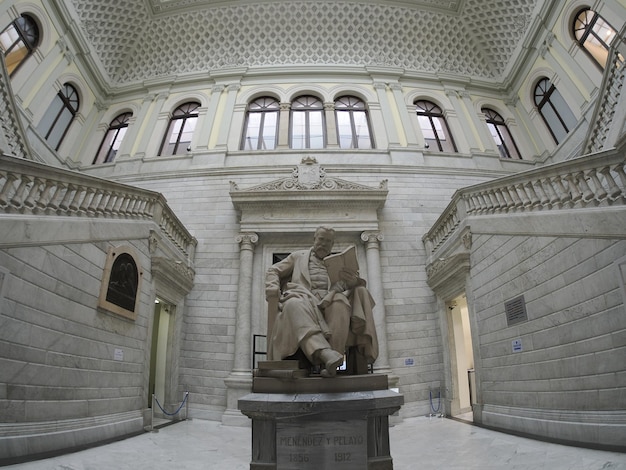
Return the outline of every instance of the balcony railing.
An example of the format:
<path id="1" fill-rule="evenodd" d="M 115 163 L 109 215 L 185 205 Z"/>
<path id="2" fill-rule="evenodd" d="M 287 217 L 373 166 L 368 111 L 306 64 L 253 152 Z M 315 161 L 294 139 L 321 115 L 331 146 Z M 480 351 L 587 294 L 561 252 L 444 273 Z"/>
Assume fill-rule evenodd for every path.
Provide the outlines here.
<path id="1" fill-rule="evenodd" d="M 452 237 L 463 220 L 472 216 L 566 209 L 586 208 L 626 204 L 626 155 L 623 148 L 587 156 L 524 172 L 508 177 L 462 189 L 455 193 L 450 204 L 423 238 L 428 254 L 432 255 L 447 240 Z"/>
<path id="2" fill-rule="evenodd" d="M 10 80 L 4 60 L 0 60 L 0 154 L 4 153 L 22 158 L 29 158 L 30 152 L 25 136 L 24 130 L 19 119 Z"/>
<path id="3" fill-rule="evenodd" d="M 622 131 L 624 117 L 616 119 L 621 96 L 622 107 L 626 101 L 621 95 L 626 78 L 626 42 L 625 38 L 626 30 L 626 24 L 612 42 L 607 59 L 606 67 L 599 93 L 600 99 L 594 113 L 586 140 L 585 153 L 594 153 L 612 147 L 621 136 L 617 135 L 610 142 L 606 142 L 611 130 L 618 126 L 618 132 Z"/>
<path id="4" fill-rule="evenodd" d="M 52 167 L 28 160 L 5 156 L 0 156 L 0 213 L 10 213 L 58 216 L 85 217 L 112 219 L 153 220 L 184 255 L 187 259 L 192 260 L 197 241 L 187 230 L 167 204 L 165 198 L 159 193 L 101 179 L 76 172 Z"/>

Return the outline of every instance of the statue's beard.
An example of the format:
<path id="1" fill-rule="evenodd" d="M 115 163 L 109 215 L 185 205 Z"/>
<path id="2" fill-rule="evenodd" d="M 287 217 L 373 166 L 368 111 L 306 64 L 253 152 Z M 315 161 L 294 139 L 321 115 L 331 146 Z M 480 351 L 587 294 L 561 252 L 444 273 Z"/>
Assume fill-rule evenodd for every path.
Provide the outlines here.
<path id="1" fill-rule="evenodd" d="M 321 259 L 322 259 L 330 254 L 330 251 L 325 248 L 320 246 L 316 246 L 315 248 L 314 246 L 314 252 L 317 257 Z"/>

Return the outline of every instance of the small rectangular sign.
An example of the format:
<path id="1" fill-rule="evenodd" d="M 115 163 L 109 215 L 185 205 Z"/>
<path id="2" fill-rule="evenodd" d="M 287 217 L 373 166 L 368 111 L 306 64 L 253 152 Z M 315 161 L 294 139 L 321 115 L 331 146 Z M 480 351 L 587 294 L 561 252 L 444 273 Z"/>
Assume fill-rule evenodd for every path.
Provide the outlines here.
<path id="1" fill-rule="evenodd" d="M 123 361 L 124 359 L 124 351 L 121 349 L 118 348 L 114 349 L 114 360 L 119 361 Z"/>
<path id="2" fill-rule="evenodd" d="M 405 366 L 413 366 L 414 364 L 414 358 L 405 358 L 404 363 Z"/>
<path id="3" fill-rule="evenodd" d="M 522 350 L 522 340 L 520 339 L 516 339 L 512 341 L 512 352 L 521 352 Z"/>

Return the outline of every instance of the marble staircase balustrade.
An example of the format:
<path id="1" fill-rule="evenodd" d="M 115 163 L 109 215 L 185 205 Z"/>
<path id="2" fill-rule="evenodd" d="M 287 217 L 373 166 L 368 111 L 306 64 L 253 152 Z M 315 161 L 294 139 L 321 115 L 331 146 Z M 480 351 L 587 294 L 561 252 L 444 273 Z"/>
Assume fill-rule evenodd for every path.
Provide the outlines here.
<path id="1" fill-rule="evenodd" d="M 23 214 L 27 215 L 85 217 L 110 219 L 153 220 L 188 260 L 193 258 L 196 240 L 187 230 L 168 205 L 166 199 L 159 193 L 101 179 L 75 172 L 52 167 L 29 160 L 3 155 L 0 158 L 0 214 Z"/>
<path id="2" fill-rule="evenodd" d="M 451 202 L 436 222 L 423 238 L 429 254 L 435 257 L 437 249 L 454 234 L 463 220 L 472 216 L 557 210 L 562 209 L 582 209 L 626 204 L 626 155 L 623 148 L 599 153 L 531 170 L 459 190 L 454 195 Z"/>
<path id="3" fill-rule="evenodd" d="M 619 109 L 623 114 L 624 101 L 626 97 L 620 96 L 626 79 L 626 24 L 613 40 L 607 59 L 607 63 L 599 94 L 601 98 L 594 112 L 586 140 L 585 153 L 591 153 L 600 151 L 614 145 L 616 139 L 619 139 L 626 130 L 618 128 L 618 133 L 611 139 L 609 135 L 614 127 L 615 122 L 622 127 L 623 123 L 623 115 L 618 117 Z M 620 97 L 623 103 L 620 107 Z"/>

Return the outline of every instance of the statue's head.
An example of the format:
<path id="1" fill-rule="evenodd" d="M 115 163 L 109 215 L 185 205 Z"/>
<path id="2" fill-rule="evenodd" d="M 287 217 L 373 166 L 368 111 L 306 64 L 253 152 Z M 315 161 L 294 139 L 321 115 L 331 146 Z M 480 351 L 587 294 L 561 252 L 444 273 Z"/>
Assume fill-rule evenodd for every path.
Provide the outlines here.
<path id="1" fill-rule="evenodd" d="M 321 226 L 316 229 L 314 236 L 313 250 L 317 257 L 322 258 L 328 256 L 331 252 L 332 248 L 334 244 L 335 234 L 335 230 L 328 227 Z"/>

